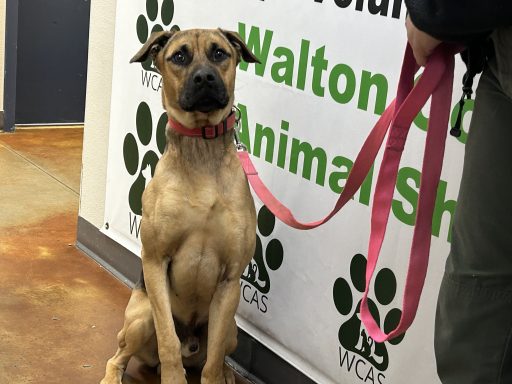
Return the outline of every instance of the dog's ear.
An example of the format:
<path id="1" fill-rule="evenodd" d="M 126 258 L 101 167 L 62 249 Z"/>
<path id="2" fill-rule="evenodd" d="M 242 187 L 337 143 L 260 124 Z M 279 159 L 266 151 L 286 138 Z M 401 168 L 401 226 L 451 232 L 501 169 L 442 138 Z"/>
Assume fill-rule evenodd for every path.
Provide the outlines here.
<path id="1" fill-rule="evenodd" d="M 241 37 L 237 32 L 229 31 L 224 30 L 219 28 L 219 30 L 228 40 L 233 47 L 237 50 L 238 54 L 238 58 L 237 62 L 240 62 L 240 56 L 245 61 L 249 63 L 260 63 L 259 59 L 250 51 Z"/>
<path id="2" fill-rule="evenodd" d="M 154 60 L 157 55 L 161 50 L 167 43 L 170 38 L 179 30 L 173 27 L 170 31 L 163 31 L 153 32 L 142 47 L 134 56 L 130 61 L 130 63 L 137 62 L 144 62 L 150 57 Z"/>

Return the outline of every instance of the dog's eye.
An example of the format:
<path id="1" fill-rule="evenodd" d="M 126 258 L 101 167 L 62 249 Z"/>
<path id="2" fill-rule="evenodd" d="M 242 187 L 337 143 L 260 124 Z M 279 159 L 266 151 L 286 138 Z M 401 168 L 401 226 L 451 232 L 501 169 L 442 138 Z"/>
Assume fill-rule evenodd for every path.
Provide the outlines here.
<path id="1" fill-rule="evenodd" d="M 226 52 L 222 49 L 219 48 L 214 51 L 214 56 L 213 54 L 214 61 L 221 61 L 227 58 L 228 56 Z"/>
<path id="2" fill-rule="evenodd" d="M 174 63 L 178 65 L 182 65 L 185 64 L 187 58 L 186 57 L 185 53 L 181 51 L 178 51 L 172 55 L 171 60 Z"/>

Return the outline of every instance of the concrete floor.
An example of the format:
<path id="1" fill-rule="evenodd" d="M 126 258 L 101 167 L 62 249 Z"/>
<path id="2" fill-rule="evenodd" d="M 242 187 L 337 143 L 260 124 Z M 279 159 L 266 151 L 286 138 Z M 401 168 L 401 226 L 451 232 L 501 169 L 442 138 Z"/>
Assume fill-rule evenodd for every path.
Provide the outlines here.
<path id="1" fill-rule="evenodd" d="M 48 129 L 20 129 L 13 134 L 0 132 L 0 384 L 60 384 L 64 383 L 83 384 L 98 383 L 103 376 L 106 361 L 116 350 L 116 335 L 122 324 L 124 310 L 130 294 L 130 290 L 85 255 L 75 248 L 83 130 L 79 128 Z M 123 384 L 160 383 L 159 376 L 132 360 L 123 379 Z M 189 377 L 189 383 L 200 383 L 196 374 Z M 238 377 L 237 383 L 247 383 Z"/>

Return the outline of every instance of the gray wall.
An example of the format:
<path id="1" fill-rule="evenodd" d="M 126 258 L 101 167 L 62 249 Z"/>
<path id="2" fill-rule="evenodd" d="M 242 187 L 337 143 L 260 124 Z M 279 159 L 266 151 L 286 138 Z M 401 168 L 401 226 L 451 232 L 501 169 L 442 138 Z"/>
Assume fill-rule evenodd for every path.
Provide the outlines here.
<path id="1" fill-rule="evenodd" d="M 4 93 L 3 85 L 4 79 L 4 74 L 5 46 L 4 42 L 5 38 L 5 8 L 6 4 L 5 0 L 0 0 L 0 111 L 4 112 L 3 111 Z"/>
<path id="2" fill-rule="evenodd" d="M 87 64 L 90 0 L 33 0 L 27 1 L 7 0 L 6 37 L 6 64 L 5 101 L 6 125 L 9 130 L 15 124 L 28 124 L 81 123 L 84 119 L 85 97 L 87 73 Z"/>

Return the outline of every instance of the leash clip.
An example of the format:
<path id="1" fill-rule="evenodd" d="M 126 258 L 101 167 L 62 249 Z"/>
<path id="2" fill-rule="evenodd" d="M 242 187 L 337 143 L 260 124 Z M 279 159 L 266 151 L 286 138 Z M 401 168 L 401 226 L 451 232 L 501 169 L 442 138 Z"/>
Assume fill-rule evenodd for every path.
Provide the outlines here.
<path id="1" fill-rule="evenodd" d="M 234 134 L 235 146 L 238 152 L 246 152 L 248 147 L 244 144 L 242 142 L 239 135 L 240 126 L 241 112 L 238 107 L 237 107 L 233 105 L 233 112 L 235 113 L 235 117 Z"/>

